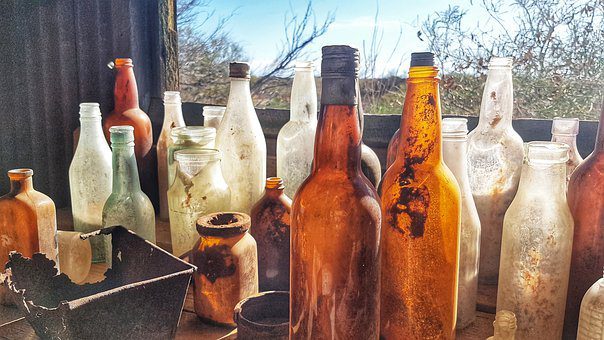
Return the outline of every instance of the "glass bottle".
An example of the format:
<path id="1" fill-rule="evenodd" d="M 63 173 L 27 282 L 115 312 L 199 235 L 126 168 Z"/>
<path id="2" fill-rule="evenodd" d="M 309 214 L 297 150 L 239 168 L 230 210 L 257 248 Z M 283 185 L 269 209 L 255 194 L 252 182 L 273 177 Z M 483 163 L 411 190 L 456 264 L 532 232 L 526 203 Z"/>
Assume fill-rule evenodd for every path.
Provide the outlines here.
<path id="1" fill-rule="evenodd" d="M 221 165 L 223 174 L 231 190 L 231 210 L 250 214 L 252 205 L 261 197 L 266 177 L 266 141 L 252 102 L 250 90 L 250 69 L 247 63 L 235 63 L 230 64 L 229 75 L 231 79 L 230 92 L 224 117 L 217 131 L 216 138 L 216 148 L 222 152 L 223 158 Z"/>
<path id="2" fill-rule="evenodd" d="M 517 327 L 517 322 L 515 314 L 513 312 L 506 310 L 501 310 L 496 313 L 495 320 L 493 323 L 494 331 L 494 335 L 486 339 L 488 340 L 514 340 Z"/>
<path id="3" fill-rule="evenodd" d="M 197 231 L 201 237 L 194 247 L 191 256 L 192 264 L 198 267 L 194 275 L 194 308 L 198 317 L 218 324 L 235 325 L 233 311 L 238 302 L 258 292 L 257 250 L 255 240 L 248 232 L 250 225 L 250 217 L 242 213 L 214 213 L 201 217 L 197 222 Z"/>
<path id="4" fill-rule="evenodd" d="M 566 199 L 566 188 L 565 181 L 569 147 L 565 144 L 553 142 L 529 142 L 528 147 L 527 162 L 523 166 L 518 192 L 505 215 L 502 239 L 501 258 L 497 299 L 497 310 L 509 310 L 514 312 L 518 319 L 518 327 L 517 336 L 521 339 L 561 339 L 570 266 L 573 229 L 573 221 Z"/>
<path id="5" fill-rule="evenodd" d="M 138 166 L 140 170 L 146 169 L 152 164 L 149 164 L 150 152 L 153 142 L 152 125 L 148 115 L 140 109 L 139 104 L 137 84 L 134 74 L 132 59 L 126 58 L 116 58 L 114 65 L 117 70 L 114 91 L 114 108 L 106 118 L 103 125 L 103 128 L 107 141 L 110 141 L 110 128 L 113 126 L 128 125 L 134 127 L 135 143 L 135 153 Z"/>
<path id="6" fill-rule="evenodd" d="M 190 251 L 195 243 L 199 238 L 196 228 L 196 222 L 199 217 L 211 213 L 225 211 L 230 205 L 230 190 L 222 175 L 220 167 L 220 152 L 215 149 L 183 149 L 175 152 L 176 177 L 168 192 L 168 196 L 170 215 L 170 227 L 172 246 L 172 254 L 180 256 Z"/>
<path id="7" fill-rule="evenodd" d="M 224 114 L 226 108 L 221 106 L 204 106 L 202 114 L 203 114 L 203 123 L 205 127 L 213 127 L 217 130 L 223 118 Z"/>
<path id="8" fill-rule="evenodd" d="M 104 227 L 119 225 L 133 231 L 141 237 L 151 242 L 156 243 L 155 226 L 155 212 L 150 200 L 141 190 L 139 180 L 134 148 L 134 129 L 130 126 L 114 126 L 110 128 L 112 153 L 113 177 L 112 192 L 104 205 L 102 217 Z"/>
<path id="9" fill-rule="evenodd" d="M 569 338 L 576 335 L 579 307 L 583 296 L 593 282 L 599 278 L 600 271 L 604 266 L 604 106 L 600 118 L 594 151 L 574 170 L 568 185 L 567 198 L 575 224 L 573 243 L 571 270 L 566 310 L 564 335 Z"/>
<path id="10" fill-rule="evenodd" d="M 162 128 L 157 142 L 158 180 L 160 211 L 159 218 L 163 220 L 168 220 L 169 214 L 167 196 L 167 192 L 169 188 L 168 173 L 168 162 L 167 150 L 170 139 L 170 135 L 173 128 L 178 127 L 184 127 L 185 123 L 182 113 L 182 108 L 180 92 L 176 91 L 166 91 L 164 94 L 164 118 Z"/>
<path id="11" fill-rule="evenodd" d="M 186 149 L 214 149 L 215 145 L 216 131 L 214 128 L 201 126 L 189 126 L 185 127 L 177 127 L 172 129 L 167 149 L 168 182 L 170 188 L 176 175 L 176 166 L 174 157 L 175 151 Z"/>
<path id="12" fill-rule="evenodd" d="M 81 132 L 78 146 L 76 150 L 69 169 L 69 177 L 74 230 L 84 233 L 88 233 L 102 228 L 102 213 L 104 204 L 111 193 L 112 177 L 111 151 L 103 135 L 101 123 L 101 114 L 98 103 L 81 103 L 80 108 L 80 114 Z M 93 254 L 92 262 L 104 262 L 104 248 L 102 238 L 91 238 Z"/>
<path id="13" fill-rule="evenodd" d="M 10 191 L 0 198 L 0 261 L 2 268 L 8 260 L 9 251 L 17 251 L 25 256 L 30 257 L 37 252 L 45 253 L 46 257 L 54 261 L 59 266 L 57 235 L 56 212 L 54 203 L 49 197 L 33 189 L 33 171 L 29 169 L 14 169 L 7 172 L 10 180 Z M 10 300 L 5 288 L 0 286 L 0 304 L 9 304 Z"/>
<path id="14" fill-rule="evenodd" d="M 321 108 L 315 142 L 312 172 L 299 189 L 293 201 L 291 224 L 291 248 L 296 250 L 291 253 L 290 278 L 290 339 L 336 339 L 378 339 L 379 333 L 380 213 L 378 196 L 374 188 L 361 171 L 361 132 L 357 93 L 358 85 L 359 53 L 357 49 L 347 46 L 326 46 L 322 48 L 323 58 L 321 66 L 322 80 Z"/>
<path id="15" fill-rule="evenodd" d="M 376 153 L 368 146 L 361 140 L 361 168 L 363 173 L 369 180 L 376 189 L 381 181 L 382 172 L 381 174 L 381 166 L 380 161 Z M 357 94 L 358 98 L 358 106 L 361 130 L 361 134 L 363 134 L 364 126 L 364 111 L 362 105 L 360 92 Z M 358 88 L 357 91 L 361 91 Z"/>
<path id="16" fill-rule="evenodd" d="M 438 70 L 434 65 L 434 55 L 428 52 L 412 53 L 401 125 L 401 138 L 396 159 L 386 172 L 381 185 L 382 213 L 384 218 L 382 226 L 382 252 L 381 335 L 387 339 L 454 339 L 456 324 L 458 264 L 461 208 L 461 196 L 459 187 L 452 173 L 443 163 L 441 148 L 441 115 Z"/>
<path id="17" fill-rule="evenodd" d="M 457 329 L 463 329 L 474 321 L 476 314 L 480 242 L 480 220 L 475 206 L 470 187 L 467 169 L 467 118 L 446 118 L 442 120 L 443 155 L 444 161 L 455 177 L 459 186 L 461 194 L 461 219 L 460 242 L 459 269 L 457 319 Z"/>
<path id="18" fill-rule="evenodd" d="M 301 184 L 310 174 L 313 155 L 315 133 L 317 125 L 317 96 L 313 65 L 311 61 L 296 64 L 291 94 L 290 107 L 290 121 L 283 126 L 278 134 L 276 151 L 277 159 L 277 176 L 283 179 L 286 184 L 285 194 L 292 198 Z"/>
<path id="19" fill-rule="evenodd" d="M 599 340 L 604 339 L 604 277 L 602 277 L 591 286 L 583 298 L 581 303 L 579 321 L 577 335 L 577 340 Z"/>
<path id="20" fill-rule="evenodd" d="M 555 117 L 552 122 L 552 128 L 551 132 L 552 136 L 551 142 L 560 142 L 569 145 L 569 159 L 567 163 L 567 170 L 566 181 L 567 185 L 574 170 L 583 160 L 578 150 L 576 142 L 576 138 L 579 131 L 579 122 L 578 118 L 565 118 Z"/>
<path id="21" fill-rule="evenodd" d="M 61 272 L 65 274 L 76 284 L 81 284 L 85 282 L 91 269 L 92 255 L 92 251 L 90 239 L 83 240 L 79 237 L 83 234 L 77 231 L 60 231 L 58 233 L 58 250 L 61 267 Z"/>
<path id="22" fill-rule="evenodd" d="M 398 149 L 400 142 L 400 129 L 397 129 L 397 130 L 391 138 L 388 145 L 387 152 L 387 168 L 391 166 L 394 162 L 396 158 Z"/>
<path id="23" fill-rule="evenodd" d="M 261 291 L 289 291 L 290 263 L 290 231 L 291 199 L 284 194 L 284 188 L 283 179 L 276 177 L 271 177 L 266 180 L 266 186 L 264 196 L 252 207 L 251 220 L 251 234 L 257 242 L 258 252 L 259 287 Z"/>
<path id="24" fill-rule="evenodd" d="M 471 188 L 481 224 L 481 240 L 479 282 L 487 284 L 496 284 L 498 276 L 502 229 L 504 216 L 517 191 L 523 157 L 523 142 L 521 138 L 514 130 L 512 126 L 513 105 L 512 58 L 494 58 L 490 60 L 488 74 L 483 94 L 478 125 L 468 136 L 468 170 Z"/>

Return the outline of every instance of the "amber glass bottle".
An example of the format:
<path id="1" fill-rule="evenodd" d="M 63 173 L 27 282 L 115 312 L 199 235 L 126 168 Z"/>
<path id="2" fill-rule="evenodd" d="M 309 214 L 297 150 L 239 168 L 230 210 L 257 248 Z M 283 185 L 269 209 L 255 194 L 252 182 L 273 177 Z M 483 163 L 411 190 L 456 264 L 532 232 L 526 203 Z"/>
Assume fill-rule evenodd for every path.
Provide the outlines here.
<path id="1" fill-rule="evenodd" d="M 266 180 L 265 192 L 262 198 L 253 206 L 251 214 L 251 234 L 257 242 L 258 254 L 259 286 L 260 291 L 289 291 L 290 255 L 290 231 L 291 199 L 284 194 L 283 178 L 271 177 Z"/>
<path id="2" fill-rule="evenodd" d="M 460 191 L 453 175 L 443 163 L 441 148 L 441 121 L 438 70 L 434 65 L 433 53 L 412 53 L 400 131 L 400 143 L 396 159 L 386 172 L 381 184 L 383 222 L 382 229 L 383 264 L 381 282 L 381 336 L 386 339 L 453 339 L 455 335 L 458 258 L 460 223 Z"/>
<path id="3" fill-rule="evenodd" d="M 357 95 L 359 58 L 358 50 L 347 46 L 323 46 L 321 110 L 316 134 L 312 172 L 297 192 L 292 209 L 291 241 L 290 322 L 290 339 L 377 339 L 379 332 L 379 283 L 380 261 L 380 233 L 381 217 L 377 193 L 361 170 L 361 134 Z"/>
<path id="4" fill-rule="evenodd" d="M 568 185 L 567 199 L 575 224 L 569 285 L 568 290 L 564 332 L 564 337 L 573 338 L 576 334 L 581 300 L 591 285 L 601 277 L 602 268 L 604 268 L 604 106 L 600 118 L 595 149 L 573 172 Z"/>

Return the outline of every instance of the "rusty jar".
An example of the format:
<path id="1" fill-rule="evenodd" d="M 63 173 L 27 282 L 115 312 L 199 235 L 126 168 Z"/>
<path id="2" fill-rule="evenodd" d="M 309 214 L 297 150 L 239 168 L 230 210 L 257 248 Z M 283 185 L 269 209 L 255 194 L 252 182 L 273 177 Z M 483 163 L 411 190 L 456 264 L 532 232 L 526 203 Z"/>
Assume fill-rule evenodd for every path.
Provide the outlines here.
<path id="1" fill-rule="evenodd" d="M 254 238 L 248 233 L 251 223 L 250 215 L 234 212 L 221 212 L 206 215 L 197 219 L 197 230 L 200 235 L 200 239 L 195 245 L 192 251 L 191 258 L 192 263 L 198 268 L 194 276 L 194 305 L 196 314 L 203 320 L 218 324 L 234 326 L 233 311 L 238 302 L 258 292 L 257 247 Z"/>

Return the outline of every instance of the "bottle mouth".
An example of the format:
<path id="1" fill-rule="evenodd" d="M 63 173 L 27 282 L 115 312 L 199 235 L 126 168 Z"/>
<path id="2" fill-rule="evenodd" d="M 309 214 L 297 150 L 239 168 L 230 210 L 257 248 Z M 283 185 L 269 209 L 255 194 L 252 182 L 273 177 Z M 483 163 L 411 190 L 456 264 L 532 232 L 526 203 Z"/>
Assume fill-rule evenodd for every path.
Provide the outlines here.
<path id="1" fill-rule="evenodd" d="M 80 110 L 79 112 L 80 118 L 92 118 L 99 117 L 101 116 L 100 107 L 99 103 L 91 102 L 84 102 L 79 105 Z"/>
<path id="2" fill-rule="evenodd" d="M 178 91 L 165 91 L 163 100 L 164 104 L 181 104 L 181 99 L 180 92 Z"/>
<path id="3" fill-rule="evenodd" d="M 112 144 L 124 144 L 134 142 L 134 127 L 127 125 L 120 126 L 113 126 L 109 128 L 110 134 L 110 139 Z"/>
<path id="4" fill-rule="evenodd" d="M 442 134 L 444 138 L 460 138 L 458 137 L 464 138 L 467 136 L 468 130 L 467 123 L 467 119 L 463 118 L 444 118 L 442 121 Z"/>
<path id="5" fill-rule="evenodd" d="M 204 106 L 203 109 L 202 115 L 205 117 L 221 117 L 223 116 L 226 109 L 226 107 L 220 106 Z"/>
<path id="6" fill-rule="evenodd" d="M 198 126 L 186 126 L 184 127 L 176 127 L 171 130 L 171 136 L 178 139 L 206 139 L 211 140 L 216 138 L 216 129 L 212 127 Z"/>
<path id="7" fill-rule="evenodd" d="M 513 63 L 513 59 L 510 57 L 492 57 L 489 62 L 489 69 L 494 68 L 511 68 Z"/>
<path id="8" fill-rule="evenodd" d="M 281 190 L 285 188 L 283 179 L 279 177 L 268 177 L 266 181 L 266 189 L 281 189 Z"/>
<path id="9" fill-rule="evenodd" d="M 552 122 L 552 126 L 551 133 L 554 135 L 577 135 L 579 131 L 579 118 L 569 118 L 555 117 Z"/>
<path id="10" fill-rule="evenodd" d="M 526 152 L 528 161 L 530 164 L 541 165 L 549 165 L 553 164 L 566 163 L 569 158 L 568 154 L 569 146 L 563 143 L 542 141 L 534 141 L 526 144 Z"/>
<path id="11" fill-rule="evenodd" d="M 312 71 L 314 67 L 314 63 L 311 61 L 299 61 L 295 63 L 295 68 L 294 66 L 295 71 Z"/>
<path id="12" fill-rule="evenodd" d="M 133 62 L 132 59 L 128 58 L 116 58 L 115 61 L 114 66 L 117 67 L 126 67 L 130 66 L 131 67 L 133 66 Z"/>
<path id="13" fill-rule="evenodd" d="M 210 236 L 226 238 L 241 235 L 249 230 L 251 223 L 251 219 L 249 215 L 237 212 L 219 212 L 206 215 L 199 218 L 196 223 L 196 228 L 199 234 L 203 236 Z"/>
<path id="14" fill-rule="evenodd" d="M 221 160 L 221 152 L 217 149 L 183 149 L 175 152 L 174 154 L 174 158 L 177 162 L 182 163 L 206 163 L 212 161 Z"/>
<path id="15" fill-rule="evenodd" d="M 12 169 L 8 171 L 8 177 L 11 179 L 16 180 L 28 178 L 33 176 L 33 170 L 28 168 L 19 168 L 15 169 Z"/>

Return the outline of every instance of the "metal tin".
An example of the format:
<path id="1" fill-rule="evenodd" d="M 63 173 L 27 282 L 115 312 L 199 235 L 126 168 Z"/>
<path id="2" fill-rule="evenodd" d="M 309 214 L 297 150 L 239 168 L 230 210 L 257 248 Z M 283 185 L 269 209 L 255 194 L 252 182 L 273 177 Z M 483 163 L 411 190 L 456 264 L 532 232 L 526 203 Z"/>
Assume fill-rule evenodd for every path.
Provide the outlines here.
<path id="1" fill-rule="evenodd" d="M 288 339 L 289 327 L 289 293 L 285 291 L 269 291 L 257 294 L 242 300 L 236 306 L 234 310 L 234 318 L 237 324 L 237 338 L 240 340 L 275 339 Z"/>

